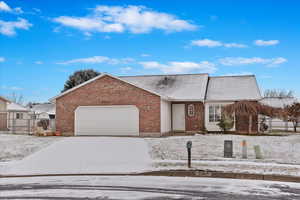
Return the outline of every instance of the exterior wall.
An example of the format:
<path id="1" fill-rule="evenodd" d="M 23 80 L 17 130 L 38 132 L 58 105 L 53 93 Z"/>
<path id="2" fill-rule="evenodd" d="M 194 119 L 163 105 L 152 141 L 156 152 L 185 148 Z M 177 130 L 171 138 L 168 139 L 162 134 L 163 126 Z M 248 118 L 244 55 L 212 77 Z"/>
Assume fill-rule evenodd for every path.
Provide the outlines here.
<path id="1" fill-rule="evenodd" d="M 205 118 L 204 111 L 204 106 L 203 102 L 174 102 L 171 104 L 185 104 L 185 131 L 200 131 L 204 130 L 205 125 L 204 116 Z M 195 109 L 195 111 L 194 116 L 189 116 L 188 113 L 188 105 L 193 104 Z"/>
<path id="2" fill-rule="evenodd" d="M 19 111 L 21 112 L 13 111 L 15 112 L 8 112 L 8 127 L 12 127 L 14 122 L 14 126 L 19 127 L 24 127 L 28 125 L 28 120 L 32 118 L 31 117 L 28 112 L 23 112 Z M 23 118 L 21 119 L 17 119 L 16 117 L 17 113 L 21 113 L 23 114 Z"/>
<path id="3" fill-rule="evenodd" d="M 204 130 L 204 106 L 203 102 L 187 102 L 185 107 L 186 111 L 186 131 L 199 131 Z M 188 105 L 191 105 L 189 104 L 193 104 L 195 108 L 195 115 L 193 116 L 188 116 Z"/>
<path id="4" fill-rule="evenodd" d="M 81 87 L 56 99 L 56 130 L 57 130 L 66 135 L 74 135 L 74 119 L 75 109 L 79 106 L 89 106 L 112 105 L 135 105 L 139 110 L 139 126 L 140 136 L 149 135 L 159 135 L 161 130 L 160 117 L 160 111 L 161 101 L 160 97 L 156 95 L 134 86 L 122 81 L 109 76 L 103 76 L 103 77 Z"/>
<path id="5" fill-rule="evenodd" d="M 236 116 L 236 131 L 239 133 L 248 133 L 249 131 L 249 117 L 247 116 Z M 252 132 L 254 133 L 258 132 L 258 116 L 256 115 L 257 116 L 252 116 Z"/>
<path id="6" fill-rule="evenodd" d="M 171 132 L 172 128 L 171 125 L 172 127 L 171 119 L 172 121 L 171 112 L 172 112 L 171 109 L 171 102 L 165 101 L 166 100 L 161 100 L 161 132 L 162 134 L 165 133 Z"/>
<path id="7" fill-rule="evenodd" d="M 208 131 L 221 131 L 221 130 L 217 124 L 219 122 L 209 122 L 209 106 L 212 105 L 226 105 L 234 103 L 235 102 L 206 102 L 205 105 L 205 127 L 207 130 Z M 234 127 L 229 131 L 235 131 L 236 124 L 234 124 Z"/>
<path id="8" fill-rule="evenodd" d="M 0 98 L 0 111 L 6 111 L 7 109 L 7 102 L 3 100 Z"/>
<path id="9" fill-rule="evenodd" d="M 5 113 L 0 113 L 0 131 L 4 131 L 7 130 L 7 113 L 3 112 Z M 0 97 L 0 111 L 6 111 L 7 107 L 7 102 L 3 100 Z"/>

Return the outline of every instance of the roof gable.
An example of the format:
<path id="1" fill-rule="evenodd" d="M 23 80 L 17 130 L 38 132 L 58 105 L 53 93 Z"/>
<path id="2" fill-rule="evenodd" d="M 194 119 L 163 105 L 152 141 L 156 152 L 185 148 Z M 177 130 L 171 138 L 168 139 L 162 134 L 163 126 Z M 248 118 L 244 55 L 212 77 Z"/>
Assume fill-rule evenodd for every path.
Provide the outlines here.
<path id="1" fill-rule="evenodd" d="M 19 104 L 12 102 L 11 103 L 7 103 L 7 111 L 18 111 L 27 112 L 30 110 L 26 108 Z"/>
<path id="2" fill-rule="evenodd" d="M 116 79 L 129 84 L 136 87 L 144 90 L 153 94 L 160 96 L 162 98 L 167 99 L 167 97 L 161 95 L 155 92 L 139 86 L 125 80 L 121 79 L 118 77 L 105 73 L 101 73 L 101 74 L 87 81 L 72 88 L 54 97 L 49 100 L 51 102 L 55 101 L 56 99 L 65 95 L 83 86 L 88 84 L 105 76 L 108 76 Z"/>
<path id="3" fill-rule="evenodd" d="M 257 100 L 261 99 L 261 96 L 260 91 L 258 87 L 256 79 L 254 75 L 246 75 L 244 76 L 228 76 L 210 77 L 209 79 L 206 98 L 207 101 L 228 101 L 249 100 Z"/>

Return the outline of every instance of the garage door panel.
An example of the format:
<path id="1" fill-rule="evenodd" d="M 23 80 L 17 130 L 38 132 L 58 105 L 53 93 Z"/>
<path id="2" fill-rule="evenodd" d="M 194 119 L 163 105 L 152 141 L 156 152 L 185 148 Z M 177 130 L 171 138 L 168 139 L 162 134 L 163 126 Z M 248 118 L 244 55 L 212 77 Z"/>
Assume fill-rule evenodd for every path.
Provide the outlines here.
<path id="1" fill-rule="evenodd" d="M 139 112 L 136 106 L 129 105 L 127 106 L 81 106 L 76 109 L 75 114 L 75 135 L 130 135 L 139 136 Z"/>

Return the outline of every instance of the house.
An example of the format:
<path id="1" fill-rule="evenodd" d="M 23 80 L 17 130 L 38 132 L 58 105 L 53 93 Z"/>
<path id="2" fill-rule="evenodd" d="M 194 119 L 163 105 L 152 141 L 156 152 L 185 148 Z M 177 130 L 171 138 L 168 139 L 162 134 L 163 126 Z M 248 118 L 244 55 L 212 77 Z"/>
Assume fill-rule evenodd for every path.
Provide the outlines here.
<path id="1" fill-rule="evenodd" d="M 11 102 L 7 99 L 1 96 L 0 97 L 0 131 L 7 131 L 7 104 Z"/>
<path id="2" fill-rule="evenodd" d="M 261 102 L 259 103 L 266 105 L 276 108 L 283 108 L 288 105 L 291 105 L 296 102 L 298 102 L 300 101 L 293 97 L 265 97 L 259 101 Z M 269 129 L 269 131 L 276 130 L 285 130 L 285 131 L 289 130 L 293 130 L 293 124 L 292 122 L 288 122 L 278 118 L 272 118 L 265 116 L 258 116 L 266 119 L 266 124 L 268 125 Z"/>
<path id="3" fill-rule="evenodd" d="M 34 103 L 36 104 L 32 104 L 29 106 L 28 107 L 34 116 L 33 118 L 38 119 L 55 119 L 55 104 L 49 103 Z"/>
<path id="4" fill-rule="evenodd" d="M 8 130 L 14 133 L 20 133 L 31 132 L 27 130 L 29 130 L 31 126 L 31 115 L 30 110 L 23 106 L 17 103 L 12 102 L 8 102 L 10 103 L 7 103 L 7 117 L 8 121 L 7 124 Z"/>
<path id="5" fill-rule="evenodd" d="M 259 101 L 261 97 L 255 76 L 251 75 L 247 76 L 233 76 L 211 77 L 207 74 L 158 75 L 130 76 L 122 76 L 118 77 L 104 73 L 96 77 L 62 93 L 50 100 L 52 102 L 56 104 L 56 130 L 66 135 L 116 135 L 149 136 L 160 136 L 170 132 L 191 132 L 202 131 L 206 129 L 209 131 L 220 131 L 216 124 L 221 114 L 221 107 L 229 103 L 241 100 Z M 236 116 L 236 123 L 233 131 L 248 132 L 248 121 L 239 116 Z M 258 126 L 253 126 L 256 131 Z"/>

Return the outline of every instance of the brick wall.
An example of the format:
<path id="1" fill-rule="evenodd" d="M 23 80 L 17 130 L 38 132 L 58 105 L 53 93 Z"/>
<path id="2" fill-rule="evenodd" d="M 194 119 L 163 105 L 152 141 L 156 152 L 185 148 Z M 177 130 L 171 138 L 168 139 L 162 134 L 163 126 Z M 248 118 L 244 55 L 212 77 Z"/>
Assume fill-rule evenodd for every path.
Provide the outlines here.
<path id="1" fill-rule="evenodd" d="M 186 131 L 199 131 L 204 130 L 204 104 L 201 102 L 193 102 L 189 103 L 185 103 L 186 117 L 185 122 L 186 120 Z M 188 116 L 188 106 L 189 104 L 193 104 L 195 109 L 195 115 L 193 116 Z"/>
<path id="2" fill-rule="evenodd" d="M 247 116 L 236 116 L 236 132 L 241 133 L 248 133 L 249 131 L 249 117 Z M 257 133 L 258 131 L 258 116 L 256 115 L 257 116 L 252 116 L 252 133 Z"/>
<path id="3" fill-rule="evenodd" d="M 141 134 L 146 133 L 156 133 L 160 132 L 160 97 L 156 95 L 134 86 L 109 76 L 105 76 L 101 78 L 83 86 L 63 96 L 56 99 L 56 129 L 66 135 L 69 134 L 74 134 L 74 119 L 75 109 L 79 106 L 122 105 L 136 105 L 139 110 L 139 127 Z"/>
<path id="4" fill-rule="evenodd" d="M 199 131 L 204 130 L 204 116 L 205 118 L 204 111 L 204 106 L 203 102 L 173 102 L 173 104 L 185 104 L 185 127 L 186 131 Z M 188 105 L 191 105 L 189 104 L 193 104 L 195 109 L 195 113 L 194 116 L 188 116 Z"/>

